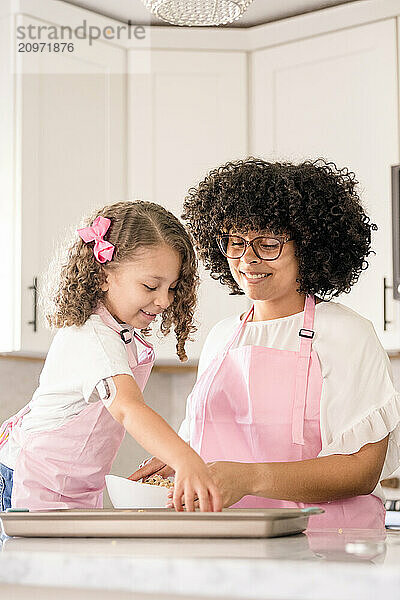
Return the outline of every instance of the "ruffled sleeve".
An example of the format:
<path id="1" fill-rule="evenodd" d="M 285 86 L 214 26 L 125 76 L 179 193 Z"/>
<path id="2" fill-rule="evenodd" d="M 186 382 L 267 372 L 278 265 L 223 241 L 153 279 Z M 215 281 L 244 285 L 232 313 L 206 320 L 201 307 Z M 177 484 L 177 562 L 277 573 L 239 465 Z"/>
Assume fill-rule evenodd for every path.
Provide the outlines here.
<path id="1" fill-rule="evenodd" d="M 389 477 L 400 465 L 400 394 L 394 389 L 390 362 L 378 339 L 372 324 L 349 309 L 342 307 L 346 311 L 344 320 L 335 331 L 331 330 L 328 367 L 324 367 L 324 359 L 320 357 L 323 376 L 323 389 L 320 412 L 322 448 L 319 456 L 338 454 L 353 454 L 366 444 L 379 441 L 389 435 L 387 455 L 382 472 L 381 479 Z"/>

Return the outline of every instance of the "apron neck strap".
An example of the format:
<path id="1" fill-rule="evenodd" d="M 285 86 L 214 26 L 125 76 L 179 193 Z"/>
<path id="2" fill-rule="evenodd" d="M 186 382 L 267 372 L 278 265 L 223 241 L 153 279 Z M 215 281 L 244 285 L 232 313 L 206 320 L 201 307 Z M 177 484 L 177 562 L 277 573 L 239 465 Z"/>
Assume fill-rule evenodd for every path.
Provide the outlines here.
<path id="1" fill-rule="evenodd" d="M 303 355 L 311 353 L 312 340 L 314 336 L 313 325 L 314 325 L 315 303 L 315 297 L 312 295 L 307 295 L 305 300 L 303 326 L 298 333 L 301 338 L 300 347 L 300 354 Z M 225 354 L 227 353 L 238 338 L 245 327 L 247 322 L 253 317 L 254 313 L 254 304 L 253 304 L 240 323 L 234 332 L 231 338 L 225 348 Z"/>
<path id="2" fill-rule="evenodd" d="M 314 335 L 315 297 L 307 294 L 305 302 L 303 326 L 299 331 L 300 341 L 297 364 L 295 390 L 292 415 L 292 443 L 300 445 L 304 445 L 304 425 L 310 360 Z"/>
<path id="3" fill-rule="evenodd" d="M 299 335 L 301 339 L 300 344 L 300 355 L 310 354 L 311 350 L 312 342 L 314 337 L 314 333 L 313 326 L 314 328 L 315 305 L 315 297 L 312 295 L 307 295 L 305 301 L 303 324 L 302 328 L 299 331 Z"/>
<path id="4" fill-rule="evenodd" d="M 133 328 L 128 328 L 118 322 L 111 314 L 103 304 L 99 304 L 96 310 L 95 309 L 95 314 L 99 315 L 104 323 L 117 333 L 118 333 L 126 345 L 130 344 L 134 338 L 138 340 L 142 345 L 151 350 L 153 349 L 153 346 L 144 340 L 140 335 L 135 332 Z"/>
<path id="5" fill-rule="evenodd" d="M 225 348 L 224 355 L 226 355 L 227 354 L 234 343 L 238 338 L 243 330 L 246 324 L 253 315 L 254 313 L 254 306 L 253 304 L 247 313 L 246 313 L 244 317 L 240 322 L 238 326 L 235 330 L 232 336 L 228 342 Z"/>
<path id="6" fill-rule="evenodd" d="M 153 350 L 153 348 L 152 344 L 148 343 L 144 338 L 135 331 L 134 334 L 135 339 L 136 339 L 143 345 L 147 348 L 151 350 Z"/>

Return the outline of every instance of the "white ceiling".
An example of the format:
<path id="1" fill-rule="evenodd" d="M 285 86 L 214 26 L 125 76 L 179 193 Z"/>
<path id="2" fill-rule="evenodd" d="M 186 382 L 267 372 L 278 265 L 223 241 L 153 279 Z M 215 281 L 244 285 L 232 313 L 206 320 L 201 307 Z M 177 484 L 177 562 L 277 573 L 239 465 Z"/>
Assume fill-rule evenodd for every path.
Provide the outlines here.
<path id="1" fill-rule="evenodd" d="M 239 27 L 249 27 L 260 24 L 278 20 L 346 3 L 366 0 L 254 0 L 243 17 L 232 26 Z M 64 0 L 64 1 L 123 22 L 130 20 L 133 24 L 154 25 L 167 25 L 164 22 L 152 16 L 144 6 L 140 0 Z"/>

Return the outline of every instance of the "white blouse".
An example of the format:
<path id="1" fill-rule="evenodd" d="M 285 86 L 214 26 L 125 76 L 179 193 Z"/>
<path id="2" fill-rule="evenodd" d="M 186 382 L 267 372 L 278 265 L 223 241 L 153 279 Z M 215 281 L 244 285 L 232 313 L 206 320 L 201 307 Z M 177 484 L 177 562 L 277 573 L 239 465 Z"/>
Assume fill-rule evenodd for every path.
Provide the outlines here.
<path id="1" fill-rule="evenodd" d="M 313 348 L 319 357 L 323 380 L 320 410 L 320 423 L 322 446 L 319 456 L 356 453 L 365 444 L 379 441 L 390 434 L 388 448 L 381 479 L 389 477 L 400 465 L 400 395 L 393 386 L 390 361 L 378 339 L 372 323 L 349 308 L 335 301 L 317 303 L 315 312 Z M 247 323 L 242 334 L 233 346 L 244 345 L 254 345 L 294 351 L 299 349 L 298 331 L 303 325 L 304 311 L 290 316 L 271 320 Z M 224 348 L 241 320 L 238 315 L 219 322 L 210 332 L 205 342 L 199 362 L 198 377 L 203 373 L 217 353 Z M 189 442 L 188 425 L 188 415 L 178 431 L 182 438 Z M 379 484 L 372 493 L 384 499 L 383 493 Z"/>

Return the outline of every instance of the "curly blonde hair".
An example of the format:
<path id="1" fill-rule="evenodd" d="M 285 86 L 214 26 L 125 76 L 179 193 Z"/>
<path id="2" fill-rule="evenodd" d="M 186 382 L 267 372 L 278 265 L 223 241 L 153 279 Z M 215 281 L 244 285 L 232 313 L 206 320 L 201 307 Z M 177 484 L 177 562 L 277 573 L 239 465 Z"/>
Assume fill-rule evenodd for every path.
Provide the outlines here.
<path id="1" fill-rule="evenodd" d="M 50 326 L 58 328 L 75 325 L 80 327 L 91 316 L 106 294 L 101 287 L 105 283 L 107 270 L 115 268 L 124 261 L 131 260 L 138 249 L 166 244 L 178 252 L 182 261 L 180 276 L 172 303 L 161 315 L 160 331 L 164 336 L 168 334 L 173 326 L 177 341 L 176 346 L 177 355 L 181 361 L 186 361 L 185 343 L 197 329 L 192 323 L 197 300 L 198 277 L 197 262 L 191 239 L 185 228 L 173 214 L 157 204 L 143 201 L 129 201 L 116 203 L 102 208 L 85 221 L 85 225 L 89 225 L 99 216 L 111 219 L 111 224 L 104 238 L 116 247 L 111 261 L 103 265 L 96 260 L 93 253 L 93 243 L 85 243 L 76 235 L 73 244 L 68 248 L 66 260 L 58 272 L 55 284 L 47 299 L 46 318 Z M 141 331 L 148 333 L 149 329 Z"/>

